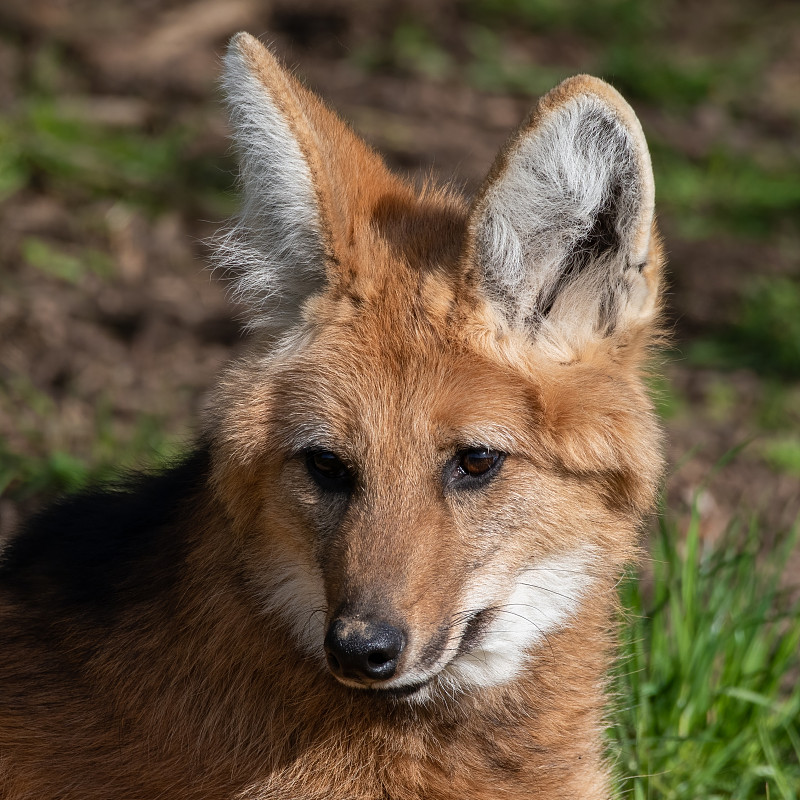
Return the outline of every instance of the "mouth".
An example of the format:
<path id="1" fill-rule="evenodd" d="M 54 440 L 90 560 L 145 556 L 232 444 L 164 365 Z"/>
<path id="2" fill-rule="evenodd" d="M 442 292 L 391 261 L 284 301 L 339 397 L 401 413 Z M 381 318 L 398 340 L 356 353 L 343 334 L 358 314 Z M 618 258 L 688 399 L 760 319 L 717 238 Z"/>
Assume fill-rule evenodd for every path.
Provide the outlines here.
<path id="1" fill-rule="evenodd" d="M 411 682 L 405 683 L 402 676 L 386 682 L 378 681 L 369 684 L 339 680 L 344 684 L 360 690 L 369 689 L 377 695 L 398 700 L 422 700 L 430 691 L 437 678 L 448 666 L 461 657 L 469 654 L 480 645 L 495 616 L 493 608 L 487 608 L 469 615 L 456 647 L 448 648 L 448 625 L 443 625 L 438 634 L 433 637 L 423 651 L 415 666 L 410 668 L 406 680 L 411 678 Z M 455 653 L 446 661 L 442 662 L 442 656 L 447 649 Z"/>
<path id="2" fill-rule="evenodd" d="M 381 694 L 397 700 L 408 700 L 420 697 L 429 689 L 432 679 L 417 683 L 393 688 L 385 688 L 375 687 L 375 690 Z"/>
<path id="3" fill-rule="evenodd" d="M 343 685 L 358 692 L 367 692 L 377 697 L 383 697 L 400 700 L 414 699 L 424 697 L 438 673 L 433 673 L 413 682 L 394 685 L 395 681 L 376 682 L 368 683 L 347 680 L 335 676 L 337 681 Z"/>

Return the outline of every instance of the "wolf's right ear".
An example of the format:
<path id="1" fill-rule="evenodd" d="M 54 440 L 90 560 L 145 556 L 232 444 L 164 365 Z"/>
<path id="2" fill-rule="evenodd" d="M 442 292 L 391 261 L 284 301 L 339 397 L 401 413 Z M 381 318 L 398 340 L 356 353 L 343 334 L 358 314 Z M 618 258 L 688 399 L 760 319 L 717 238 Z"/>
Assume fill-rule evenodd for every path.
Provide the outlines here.
<path id="1" fill-rule="evenodd" d="M 251 307 L 250 325 L 279 332 L 295 323 L 304 300 L 322 289 L 331 278 L 336 253 L 358 213 L 359 201 L 364 192 L 359 185 L 378 186 L 388 173 L 381 159 L 333 112 L 317 96 L 297 81 L 257 39 L 244 32 L 232 38 L 225 59 L 223 84 L 240 165 L 242 208 L 232 225 L 215 239 L 217 264 L 234 278 L 235 296 Z"/>
<path id="2" fill-rule="evenodd" d="M 234 275 L 236 297 L 254 308 L 257 320 L 268 320 L 277 327 L 283 327 L 290 322 L 302 300 L 322 286 L 327 243 L 319 187 L 319 175 L 314 175 L 314 150 L 311 134 L 292 87 L 293 82 L 268 50 L 247 33 L 239 33 L 231 40 L 226 57 L 223 82 L 234 138 L 240 161 L 240 184 L 243 195 L 241 211 L 233 226 L 216 240 L 218 265 Z"/>

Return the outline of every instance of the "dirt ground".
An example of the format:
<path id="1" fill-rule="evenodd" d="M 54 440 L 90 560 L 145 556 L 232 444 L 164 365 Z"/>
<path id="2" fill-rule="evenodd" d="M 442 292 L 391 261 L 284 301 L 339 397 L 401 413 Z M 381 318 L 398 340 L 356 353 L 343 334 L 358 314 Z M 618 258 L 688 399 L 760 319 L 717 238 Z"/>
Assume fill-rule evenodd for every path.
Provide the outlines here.
<path id="1" fill-rule="evenodd" d="M 189 440 L 220 366 L 242 346 L 240 310 L 227 301 L 225 284 L 210 275 L 206 239 L 235 204 L 231 192 L 234 170 L 217 86 L 220 56 L 229 35 L 242 28 L 262 37 L 402 172 L 458 182 L 469 192 L 482 179 L 498 147 L 536 99 L 529 93 L 482 88 L 460 74 L 467 23 L 458 3 L 217 0 L 112 0 L 4 0 L 0 8 L 0 111 L 6 120 L 4 148 L 26 148 L 29 170 L 0 200 L 0 451 L 18 467 L 0 501 L 0 530 L 8 530 L 48 493 L 24 490 L 24 477 L 37 477 L 32 465 L 57 453 L 86 464 L 121 457 L 147 461 L 147 447 L 168 448 Z M 667 426 L 669 504 L 680 516 L 697 496 L 705 536 L 718 537 L 733 518 L 759 513 L 772 533 L 787 529 L 800 513 L 800 476 L 777 468 L 761 455 L 760 442 L 771 435 L 762 420 L 773 386 L 751 369 L 698 366 L 687 355 L 693 342 L 732 322 L 743 283 L 756 273 L 800 279 L 796 229 L 751 239 L 727 232 L 690 237 L 668 213 L 660 216 L 670 260 L 669 318 L 676 346 L 661 357 L 668 382 L 658 386 Z M 750 151 L 796 146 L 800 105 L 800 24 L 764 66 L 763 86 L 772 94 L 759 106 L 722 111 L 711 101 L 681 115 L 652 101 L 633 101 L 647 132 L 690 156 L 722 138 Z M 21 118 L 39 120 L 29 98 L 34 92 L 58 118 L 111 132 L 123 141 L 174 142 L 173 159 L 138 169 L 135 151 L 124 179 L 104 178 L 79 130 L 67 155 L 54 151 L 51 139 L 25 141 Z M 591 68 L 597 46 L 568 29 L 554 32 L 510 31 L 503 42 L 551 69 L 578 72 Z M 676 47 L 722 49 L 718 28 L 726 3 L 670 3 L 677 16 Z M 417 43 L 419 69 L 403 67 L 403 52 L 389 64 L 382 50 L 400 47 L 391 32 L 411 18 L 435 33 L 452 62 L 447 75 L 436 74 L 439 50 Z M 800 423 L 800 394 L 796 382 L 783 381 L 779 393 L 785 417 Z M 732 448 L 749 441 L 742 454 L 712 477 L 713 466 Z M 772 30 L 785 29 L 791 4 L 776 3 Z"/>

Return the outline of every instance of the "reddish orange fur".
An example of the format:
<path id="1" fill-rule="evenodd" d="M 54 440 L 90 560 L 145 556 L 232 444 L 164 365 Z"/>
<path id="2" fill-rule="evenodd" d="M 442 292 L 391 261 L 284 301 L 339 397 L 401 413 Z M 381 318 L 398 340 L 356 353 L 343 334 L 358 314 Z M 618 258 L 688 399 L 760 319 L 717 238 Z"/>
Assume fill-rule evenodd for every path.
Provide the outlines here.
<path id="1" fill-rule="evenodd" d="M 212 458 L 209 483 L 186 502 L 171 535 L 189 543 L 177 590 L 125 611 L 109 632 L 75 627 L 39 641 L 24 640 L 26 621 L 14 596 L 0 592 L 0 620 L 24 645 L 0 654 L 0 796 L 5 800 L 187 798 L 296 798 L 304 800 L 339 798 L 606 798 L 611 791 L 603 753 L 604 674 L 609 662 L 616 579 L 636 551 L 637 528 L 651 507 L 660 474 L 659 432 L 639 373 L 653 334 L 652 319 L 601 342 L 572 364 L 555 363 L 520 334 L 502 328 L 474 280 L 468 206 L 448 192 L 428 190 L 420 196 L 386 170 L 378 157 L 259 46 L 245 41 L 242 48 L 288 114 L 309 164 L 326 219 L 328 288 L 304 306 L 302 334 L 276 357 L 270 341 L 256 339 L 249 354 L 224 373 L 206 427 Z M 526 533 L 510 531 L 499 544 L 508 560 L 561 554 L 581 542 L 596 548 L 591 596 L 571 623 L 551 633 L 513 681 L 415 705 L 342 685 L 297 647 L 286 621 L 263 613 L 252 587 L 285 559 L 322 560 L 329 609 L 345 595 L 380 596 L 423 634 L 448 615 L 471 563 L 486 556 L 467 534 L 471 526 L 497 527 L 499 516 L 518 526 L 524 506 Z M 319 522 L 302 463 L 291 453 L 303 425 L 319 417 L 368 477 L 370 489 L 351 503 L 335 543 L 323 545 L 308 533 Z M 444 504 L 434 479 L 442 451 L 470 430 L 491 431 L 508 455 L 504 481 L 486 503 L 471 497 L 454 511 Z M 662 257 L 655 237 L 647 269 L 656 288 Z"/>

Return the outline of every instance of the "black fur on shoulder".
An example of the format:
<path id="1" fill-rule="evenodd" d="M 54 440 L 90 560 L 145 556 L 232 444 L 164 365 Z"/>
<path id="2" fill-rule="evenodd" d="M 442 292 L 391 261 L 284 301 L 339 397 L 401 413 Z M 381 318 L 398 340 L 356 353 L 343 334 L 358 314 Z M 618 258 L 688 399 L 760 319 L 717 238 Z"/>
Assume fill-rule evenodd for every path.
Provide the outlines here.
<path id="1" fill-rule="evenodd" d="M 207 479 L 209 464 L 208 448 L 202 447 L 170 470 L 152 474 L 134 474 L 112 483 L 88 489 L 63 498 L 29 519 L 0 553 L 0 590 L 35 616 L 48 617 L 48 623 L 57 624 L 54 615 L 85 620 L 90 626 L 112 623 L 118 609 L 150 600 L 173 584 L 181 571 L 187 545 L 185 524 L 180 524 L 181 515 L 189 517 L 189 503 L 202 489 Z"/>

